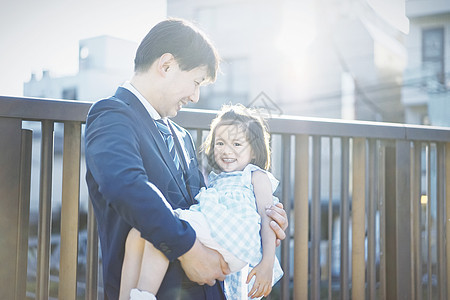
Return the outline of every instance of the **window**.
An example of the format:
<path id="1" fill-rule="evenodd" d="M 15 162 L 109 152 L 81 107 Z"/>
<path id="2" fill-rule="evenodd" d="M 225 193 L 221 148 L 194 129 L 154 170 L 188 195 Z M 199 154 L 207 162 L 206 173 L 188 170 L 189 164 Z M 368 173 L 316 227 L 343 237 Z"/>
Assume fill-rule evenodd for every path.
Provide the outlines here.
<path id="1" fill-rule="evenodd" d="M 434 28 L 432 29 L 427 29 L 423 30 L 422 39 L 422 58 L 423 68 L 425 72 L 425 76 L 427 80 L 427 86 L 436 85 L 443 85 L 445 81 L 444 62 L 444 28 Z"/>
<path id="2" fill-rule="evenodd" d="M 63 89 L 61 98 L 63 99 L 70 100 L 77 100 L 77 88 L 75 87 L 70 87 L 72 88 L 67 88 Z"/>

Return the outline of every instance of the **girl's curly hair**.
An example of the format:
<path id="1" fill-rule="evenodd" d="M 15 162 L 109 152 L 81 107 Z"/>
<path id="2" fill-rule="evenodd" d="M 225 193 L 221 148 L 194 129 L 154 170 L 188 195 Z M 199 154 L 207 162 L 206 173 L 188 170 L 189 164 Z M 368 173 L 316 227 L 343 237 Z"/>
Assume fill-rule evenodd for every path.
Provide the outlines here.
<path id="1" fill-rule="evenodd" d="M 201 147 L 201 151 L 206 155 L 209 165 L 214 169 L 219 169 L 219 168 L 214 159 L 214 146 L 216 129 L 220 126 L 225 125 L 236 125 L 243 130 L 250 145 L 255 157 L 250 163 L 254 164 L 262 169 L 267 170 L 270 168 L 270 156 L 271 156 L 269 143 L 270 137 L 266 121 L 257 110 L 246 107 L 240 104 L 235 105 L 224 105 L 219 112 L 215 119 L 211 122 L 209 134 Z"/>

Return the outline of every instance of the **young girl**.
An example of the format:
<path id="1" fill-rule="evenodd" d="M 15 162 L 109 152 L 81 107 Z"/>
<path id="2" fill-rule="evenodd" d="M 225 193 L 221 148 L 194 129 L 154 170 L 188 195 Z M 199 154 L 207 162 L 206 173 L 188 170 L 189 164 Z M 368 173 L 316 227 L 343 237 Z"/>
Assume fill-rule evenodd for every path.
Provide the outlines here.
<path id="1" fill-rule="evenodd" d="M 283 272 L 275 255 L 276 237 L 269 225 L 270 220 L 265 213 L 265 208 L 278 200 L 272 196 L 279 182 L 267 171 L 270 165 L 269 134 L 263 120 L 255 112 L 240 105 L 224 106 L 211 124 L 211 130 L 202 147 L 212 168 L 221 173 L 210 172 L 208 189 L 203 188 L 195 198 L 199 202 L 186 210 L 177 209 L 173 212 L 181 219 L 188 221 L 196 232 L 197 237 L 204 245 L 221 253 L 232 272 L 224 281 L 224 291 L 227 299 L 245 299 L 266 296 L 271 292 L 272 286 L 282 277 Z M 154 299 L 167 269 L 169 262 L 165 256 L 150 243 L 142 239 L 137 229 L 132 229 L 127 239 L 123 266 L 120 299 Z"/>

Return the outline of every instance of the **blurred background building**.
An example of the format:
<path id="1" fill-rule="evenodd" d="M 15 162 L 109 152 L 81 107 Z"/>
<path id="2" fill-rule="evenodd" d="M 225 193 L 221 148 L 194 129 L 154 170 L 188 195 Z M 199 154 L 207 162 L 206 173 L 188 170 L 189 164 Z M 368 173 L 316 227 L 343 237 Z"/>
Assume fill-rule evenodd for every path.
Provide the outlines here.
<path id="1" fill-rule="evenodd" d="M 222 57 L 221 73 L 216 83 L 203 89 L 201 95 L 202 101 L 193 106 L 198 108 L 217 109 L 225 102 L 250 104 L 262 95 L 279 107 L 279 113 L 293 115 L 450 126 L 450 81 L 449 77 L 450 59 L 450 2 L 443 0 L 397 0 L 393 1 L 375 0 L 360 1 L 348 0 L 296 1 L 292 0 L 276 1 L 245 0 L 241 1 L 209 0 L 195 0 L 187 2 L 178 0 L 167 0 L 167 16 L 190 19 L 207 32 L 217 46 Z M 72 77 L 52 78 L 47 70 L 39 81 L 33 74 L 30 81 L 24 84 L 24 96 L 32 96 L 93 101 L 112 94 L 116 86 L 131 77 L 136 44 L 112 37 L 103 36 L 79 41 L 79 73 Z"/>
<path id="2" fill-rule="evenodd" d="M 405 9 L 410 22 L 410 33 L 405 40 L 405 46 L 409 57 L 407 66 L 405 70 L 403 79 L 402 102 L 405 107 L 405 119 L 406 123 L 423 124 L 428 124 L 440 126 L 450 126 L 450 1 L 440 0 L 429 1 L 419 0 L 409 0 Z"/>
<path id="3" fill-rule="evenodd" d="M 76 75 L 63 77 L 52 77 L 50 70 L 44 70 L 40 79 L 37 79 L 37 74 L 32 74 L 30 80 L 24 84 L 24 96 L 87 101 L 95 101 L 101 98 L 107 97 L 114 93 L 116 88 L 133 74 L 134 56 L 137 48 L 137 44 L 133 42 L 109 36 L 98 36 L 79 41 L 79 70 Z"/>

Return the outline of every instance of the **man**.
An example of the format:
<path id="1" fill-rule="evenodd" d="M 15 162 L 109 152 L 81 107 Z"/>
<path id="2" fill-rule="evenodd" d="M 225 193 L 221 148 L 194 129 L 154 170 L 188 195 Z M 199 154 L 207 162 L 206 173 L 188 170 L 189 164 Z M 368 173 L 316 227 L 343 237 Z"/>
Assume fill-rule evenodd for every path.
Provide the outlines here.
<path id="1" fill-rule="evenodd" d="M 87 184 L 97 220 L 102 252 L 105 299 L 118 299 L 124 253 L 125 241 L 131 228 L 136 228 L 144 239 L 148 240 L 168 258 L 171 263 L 157 295 L 157 299 L 224 299 L 222 288 L 215 280 L 223 280 L 230 270 L 219 253 L 203 246 L 196 238 L 195 233 L 188 223 L 177 219 L 168 208 L 187 208 L 195 202 L 193 198 L 204 185 L 202 174 L 199 170 L 192 138 L 186 130 L 167 119 L 176 115 L 183 105 L 199 101 L 199 86 L 215 81 L 219 59 L 216 51 L 205 35 L 188 22 L 177 19 L 171 19 L 162 22 L 153 27 L 138 47 L 135 60 L 135 73 L 131 80 L 119 88 L 113 97 L 99 101 L 93 105 L 88 115 L 86 126 L 86 144 Z M 279 239 L 284 239 L 287 222 L 285 211 L 279 207 L 272 207 L 267 213 L 273 220 L 273 228 Z M 165 141 L 155 122 L 163 118 L 173 135 L 172 149 Z M 174 163 L 174 151 L 178 157 Z"/>

